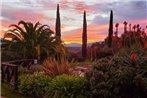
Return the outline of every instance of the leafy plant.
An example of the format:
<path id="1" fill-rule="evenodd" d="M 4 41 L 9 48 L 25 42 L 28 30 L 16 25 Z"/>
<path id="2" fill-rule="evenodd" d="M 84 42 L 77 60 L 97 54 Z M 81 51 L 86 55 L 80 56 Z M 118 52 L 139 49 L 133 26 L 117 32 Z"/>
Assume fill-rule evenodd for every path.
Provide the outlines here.
<path id="1" fill-rule="evenodd" d="M 43 71 L 42 68 L 42 66 L 38 64 L 36 65 L 31 65 L 29 69 L 25 67 L 19 66 L 18 70 L 19 74 L 32 74 L 36 72 L 40 72 Z"/>
<path id="2" fill-rule="evenodd" d="M 51 84 L 50 88 L 51 86 L 51 88 L 48 94 L 50 95 L 48 96 L 53 96 L 53 98 L 85 98 L 86 94 L 87 96 L 86 80 L 84 77 L 71 76 L 67 75 L 61 75 L 56 77 L 52 80 Z"/>
<path id="3" fill-rule="evenodd" d="M 114 55 L 116 56 L 104 58 L 97 61 L 92 70 L 87 73 L 86 75 L 89 85 L 89 87 L 91 91 L 91 97 L 94 98 L 145 98 L 147 90 L 146 82 L 145 81 L 147 76 L 143 75 L 143 71 L 142 69 L 138 70 L 138 68 L 134 66 L 132 66 L 128 57 L 118 56 L 120 55 Z M 140 76 L 140 80 L 139 81 L 138 79 L 136 83 L 136 78 L 139 76 Z M 138 82 L 139 86 L 137 84 Z M 140 83 L 142 84 L 139 84 Z"/>
<path id="4" fill-rule="evenodd" d="M 44 60 L 43 64 L 42 65 L 44 72 L 48 75 L 52 77 L 54 77 L 58 75 L 66 74 L 70 74 L 69 66 L 68 61 L 64 60 L 66 59 L 61 58 L 61 60 L 59 63 L 55 58 L 51 59 L 52 58 Z"/>
<path id="5" fill-rule="evenodd" d="M 50 90 L 49 86 L 49 82 L 50 83 L 52 79 L 43 73 L 36 73 L 32 74 L 29 74 L 20 76 L 19 79 L 19 84 L 18 88 L 20 92 L 21 93 L 25 95 L 29 95 L 33 96 L 40 97 L 44 96 L 45 94 L 48 90 L 49 88 Z"/>

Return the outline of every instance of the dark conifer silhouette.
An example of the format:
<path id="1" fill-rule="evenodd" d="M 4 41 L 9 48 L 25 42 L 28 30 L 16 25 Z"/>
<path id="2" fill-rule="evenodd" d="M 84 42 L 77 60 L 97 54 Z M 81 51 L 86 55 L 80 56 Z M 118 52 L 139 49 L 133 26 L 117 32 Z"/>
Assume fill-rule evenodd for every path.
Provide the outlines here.
<path id="1" fill-rule="evenodd" d="M 84 60 L 87 58 L 87 28 L 86 15 L 86 11 L 84 11 L 83 22 L 83 28 L 82 41 L 82 56 Z"/>
<path id="2" fill-rule="evenodd" d="M 59 7 L 59 3 L 57 6 L 56 21 L 56 25 L 55 29 L 56 33 L 56 36 L 59 41 L 61 41 L 61 27 L 60 16 Z"/>
<path id="3" fill-rule="evenodd" d="M 112 42 L 113 30 L 113 11 L 111 9 L 110 17 L 109 28 L 108 41 L 108 47 L 110 48 L 112 46 Z"/>
<path id="4" fill-rule="evenodd" d="M 118 29 L 119 23 L 116 23 L 115 27 L 116 27 L 115 37 L 116 36 L 118 36 Z"/>

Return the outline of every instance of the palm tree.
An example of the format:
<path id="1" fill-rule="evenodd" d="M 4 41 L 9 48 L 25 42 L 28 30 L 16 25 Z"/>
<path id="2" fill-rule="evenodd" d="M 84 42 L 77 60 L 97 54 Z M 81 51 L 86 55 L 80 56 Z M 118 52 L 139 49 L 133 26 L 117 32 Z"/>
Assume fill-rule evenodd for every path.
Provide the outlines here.
<path id="1" fill-rule="evenodd" d="M 50 50 L 54 50 L 54 48 L 56 44 L 55 37 L 51 35 L 55 34 L 54 33 L 49 27 L 48 25 L 42 25 L 38 22 L 33 25 L 34 24 L 30 22 L 20 21 L 19 21 L 17 25 L 15 23 L 9 26 L 14 28 L 9 30 L 8 31 L 4 36 L 4 38 L 12 38 L 12 43 L 10 45 L 10 49 L 13 50 L 21 55 L 25 58 L 37 59 L 41 57 L 39 56 L 47 56 L 51 53 Z"/>

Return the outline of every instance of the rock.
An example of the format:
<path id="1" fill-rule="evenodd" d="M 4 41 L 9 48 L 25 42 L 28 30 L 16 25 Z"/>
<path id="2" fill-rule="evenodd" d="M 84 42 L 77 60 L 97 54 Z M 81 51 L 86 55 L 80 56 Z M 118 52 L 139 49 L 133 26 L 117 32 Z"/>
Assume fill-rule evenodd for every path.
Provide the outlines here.
<path id="1" fill-rule="evenodd" d="M 77 66 L 72 68 L 72 74 L 78 76 L 82 76 L 83 77 L 86 72 L 91 68 L 92 68 L 92 65 L 86 65 L 82 67 L 81 66 Z"/>

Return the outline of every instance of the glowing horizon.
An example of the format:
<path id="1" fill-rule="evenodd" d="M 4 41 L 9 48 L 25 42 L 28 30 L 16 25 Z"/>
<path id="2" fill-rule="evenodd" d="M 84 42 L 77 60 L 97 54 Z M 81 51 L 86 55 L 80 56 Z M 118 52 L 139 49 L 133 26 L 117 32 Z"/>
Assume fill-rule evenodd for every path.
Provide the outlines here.
<path id="1" fill-rule="evenodd" d="M 3 37 L 4 32 L 8 30 L 8 26 L 11 24 L 17 24 L 19 20 L 30 21 L 34 23 L 38 21 L 43 24 L 46 24 L 50 26 L 53 31 L 55 31 L 54 27 L 55 25 L 56 13 L 56 5 L 58 4 L 60 5 L 60 9 L 61 25 L 62 39 L 66 44 L 73 43 L 81 43 L 82 30 L 83 22 L 83 13 L 85 9 L 87 13 L 88 32 L 87 30 L 88 38 L 88 43 L 94 42 L 101 41 L 105 39 L 108 33 L 108 27 L 110 10 L 113 10 L 114 14 L 114 24 L 118 22 L 119 24 L 120 22 L 119 31 L 120 31 L 119 36 L 123 31 L 123 21 L 127 21 L 128 23 L 135 24 L 140 24 L 144 29 L 147 24 L 147 13 L 145 13 L 147 8 L 147 4 L 146 0 L 141 0 L 143 1 L 137 0 L 132 1 L 130 0 L 125 0 L 122 2 L 118 0 L 110 0 L 112 1 L 105 0 L 101 1 L 95 0 L 47 0 L 49 1 L 43 0 L 3 0 L 2 3 L 2 15 L 0 16 L 0 20 L 2 24 L 0 26 L 0 33 L 1 31 L 0 37 Z M 114 25 L 114 29 L 115 31 L 115 27 Z"/>

